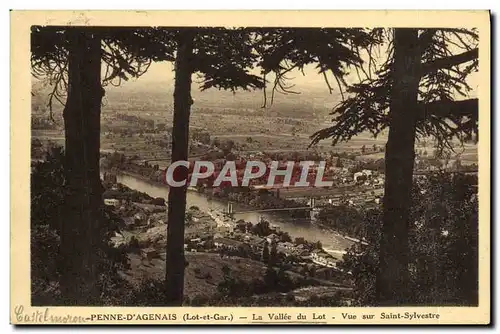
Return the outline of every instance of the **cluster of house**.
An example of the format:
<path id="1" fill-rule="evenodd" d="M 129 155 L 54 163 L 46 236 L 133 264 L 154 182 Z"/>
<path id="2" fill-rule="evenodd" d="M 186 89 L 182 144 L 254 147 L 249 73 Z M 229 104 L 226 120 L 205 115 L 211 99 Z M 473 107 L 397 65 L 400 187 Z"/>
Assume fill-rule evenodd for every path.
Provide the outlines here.
<path id="1" fill-rule="evenodd" d="M 307 260 L 311 260 L 318 265 L 331 268 L 335 266 L 335 258 L 321 250 L 310 251 L 306 245 L 302 244 L 295 244 L 291 242 L 281 242 L 278 230 L 264 237 L 259 236 L 248 232 L 244 233 L 239 233 L 234 224 L 231 227 L 225 226 L 225 220 L 219 219 L 219 225 L 214 231 L 202 233 L 193 238 L 185 240 L 184 249 L 191 252 L 226 249 L 225 250 L 239 251 L 248 253 L 261 254 L 265 245 L 276 245 L 277 252 L 290 256 L 295 256 L 300 259 Z M 164 226 L 166 219 L 166 212 L 160 213 L 155 213 L 147 212 L 146 208 L 144 207 L 132 216 L 124 219 L 126 225 L 141 226 L 146 226 L 157 225 L 160 223 Z M 208 213 L 198 210 L 189 210 L 193 213 L 191 219 L 198 222 L 207 219 L 214 219 L 215 213 Z M 157 252 L 152 248 L 142 250 L 143 257 L 150 260 L 158 256 Z M 217 231 L 221 227 L 225 227 L 224 232 Z"/>
<path id="2" fill-rule="evenodd" d="M 209 214 L 204 211 L 200 210 L 196 208 L 190 208 L 189 211 L 191 214 L 191 221 L 195 223 L 202 223 L 208 220 L 209 220 L 213 219 L 210 214 Z"/>
<path id="3" fill-rule="evenodd" d="M 214 245 L 216 249 L 228 249 L 233 251 L 240 250 L 251 252 L 260 253 L 264 247 L 265 243 L 269 241 L 264 238 L 252 235 L 246 235 L 240 240 L 238 240 L 227 237 L 220 236 L 216 236 L 213 241 Z"/>
<path id="4" fill-rule="evenodd" d="M 142 226 L 152 227 L 151 226 L 163 225 L 167 223 L 167 213 L 165 207 L 138 203 L 125 203 L 121 200 L 111 199 L 104 199 L 106 205 L 117 207 L 118 211 L 123 213 L 122 216 L 123 221 L 126 227 L 131 228 Z"/>
<path id="5" fill-rule="evenodd" d="M 331 166 L 325 173 L 325 178 L 331 179 L 340 183 L 344 184 L 348 184 L 367 185 L 367 186 L 371 185 L 376 186 L 384 184 L 384 175 L 376 171 L 367 169 L 354 173 L 351 172 L 348 167 L 337 167 Z"/>
<path id="6" fill-rule="evenodd" d="M 196 238 L 192 238 L 186 241 L 183 248 L 187 251 L 196 252 L 202 249 L 204 250 L 211 249 L 218 249 L 216 250 L 225 249 L 235 251 L 239 250 L 248 251 L 252 251 L 257 252 L 261 250 L 264 246 L 265 240 L 248 239 L 244 241 L 242 241 L 230 238 L 220 233 L 216 233 L 215 235 L 208 234 L 202 235 Z"/>
<path id="7" fill-rule="evenodd" d="M 305 261 L 310 260 L 320 266 L 330 268 L 334 268 L 338 259 L 327 253 L 323 250 L 315 250 L 311 252 L 304 244 L 297 245 L 291 242 L 279 242 L 279 236 L 273 233 L 265 237 L 261 237 L 250 234 L 246 234 L 236 239 L 227 234 L 216 233 L 215 235 L 206 234 L 189 240 L 184 245 L 185 250 L 195 252 L 201 249 L 215 249 L 220 250 L 222 249 L 234 251 L 243 251 L 241 252 L 260 254 L 266 244 L 270 245 L 275 244 L 278 252 L 290 256 L 294 256 Z"/>
<path id="8" fill-rule="evenodd" d="M 217 233 L 229 233 L 234 231 L 235 225 L 234 218 L 230 218 L 225 216 L 221 212 L 214 210 L 209 210 L 207 216 L 214 220 L 216 224 L 216 229 Z"/>
<path id="9" fill-rule="evenodd" d="M 358 184 L 370 185 L 374 185 L 375 186 L 384 184 L 384 179 L 383 174 L 380 174 L 376 171 L 368 170 L 366 169 L 359 172 L 354 173 L 353 177 L 353 181 L 357 183 Z"/>
<path id="10" fill-rule="evenodd" d="M 243 242 L 233 239 L 221 237 L 222 238 L 218 238 L 214 239 L 214 246 L 218 249 L 223 249 L 223 248 L 236 251 L 237 250 L 241 250 L 248 251 L 253 250 L 251 244 L 247 242 Z"/>
<path id="11" fill-rule="evenodd" d="M 342 167 L 330 166 L 326 172 L 325 173 L 325 177 L 329 177 L 333 180 L 342 183 L 350 183 L 351 181 L 351 177 L 352 173 L 350 172 L 348 167 Z"/>
<path id="12" fill-rule="evenodd" d="M 316 249 L 318 250 L 313 250 L 310 255 L 310 257 L 313 262 L 323 266 L 328 267 L 335 268 L 336 266 L 337 259 L 332 256 L 321 249 Z"/>
<path id="13" fill-rule="evenodd" d="M 210 249 L 214 247 L 214 242 L 215 240 L 213 235 L 211 234 L 206 233 L 199 236 L 185 241 L 184 245 L 184 249 L 187 251 L 196 252 L 201 249 Z"/>
<path id="14" fill-rule="evenodd" d="M 277 245 L 277 251 L 283 253 L 288 256 L 292 255 L 301 258 L 301 257 L 306 258 L 311 254 L 309 252 L 303 244 L 296 245 L 290 242 L 278 242 Z"/>

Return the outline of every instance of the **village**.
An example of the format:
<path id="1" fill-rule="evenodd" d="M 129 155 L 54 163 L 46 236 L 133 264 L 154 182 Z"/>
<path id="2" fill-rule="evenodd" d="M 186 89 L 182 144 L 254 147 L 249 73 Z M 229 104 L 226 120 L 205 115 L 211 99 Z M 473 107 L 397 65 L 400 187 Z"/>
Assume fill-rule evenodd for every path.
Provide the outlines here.
<path id="1" fill-rule="evenodd" d="M 236 219 L 215 210 L 203 211 L 192 205 L 186 213 L 184 250 L 187 259 L 206 257 L 217 261 L 214 255 L 222 261 L 238 262 L 245 258 L 254 265 L 265 267 L 273 267 L 285 271 L 290 275 L 303 279 L 307 278 L 313 280 L 318 285 L 338 286 L 348 290 L 349 275 L 336 266 L 346 251 L 328 252 L 323 249 L 320 242 L 311 242 L 300 237 L 292 239 L 288 233 L 264 220 L 254 223 Z M 130 271 L 123 275 L 132 281 L 157 278 L 162 271 L 165 256 L 167 225 L 167 207 L 159 199 L 149 198 L 146 194 L 134 195 L 134 201 L 130 200 L 131 189 L 119 184 L 112 184 L 106 176 L 109 191 L 105 195 L 105 205 L 123 219 L 120 229 L 112 239 L 115 247 L 124 247 L 127 251 L 132 265 Z M 210 279 L 212 274 L 199 274 L 204 268 L 196 270 L 197 279 Z M 112 193 L 115 198 L 109 198 Z"/>

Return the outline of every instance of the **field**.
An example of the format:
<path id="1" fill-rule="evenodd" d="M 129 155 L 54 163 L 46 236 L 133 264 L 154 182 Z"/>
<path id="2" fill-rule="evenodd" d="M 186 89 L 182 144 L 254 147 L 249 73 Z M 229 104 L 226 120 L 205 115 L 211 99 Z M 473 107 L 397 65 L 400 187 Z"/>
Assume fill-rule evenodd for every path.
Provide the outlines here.
<path id="1" fill-rule="evenodd" d="M 216 293 L 218 283 L 223 280 L 223 273 L 222 269 L 225 264 L 231 269 L 232 276 L 244 280 L 249 281 L 255 278 L 262 278 L 266 269 L 263 263 L 245 258 L 221 258 L 219 254 L 212 253 L 192 252 L 186 252 L 186 259 L 189 263 L 185 271 L 185 294 L 190 297 L 198 295 L 210 295 Z M 143 279 L 147 278 L 158 279 L 164 279 L 166 270 L 165 263 L 165 253 L 162 253 L 160 258 L 151 261 L 143 260 L 140 255 L 133 254 L 129 254 L 131 268 L 128 272 L 124 273 L 125 277 L 131 282 L 139 282 Z M 212 278 L 202 278 L 207 276 Z"/>
<path id="2" fill-rule="evenodd" d="M 332 125 L 331 107 L 336 103 L 336 98 L 328 94 L 322 89 L 306 91 L 299 95 L 276 95 L 274 104 L 262 108 L 262 92 L 231 93 L 215 91 L 200 92 L 194 89 L 193 94 L 195 102 L 192 108 L 190 120 L 190 129 L 207 131 L 211 140 L 230 141 L 235 142 L 235 149 L 240 152 L 288 152 L 314 150 L 319 153 L 340 152 L 355 153 L 360 160 L 377 160 L 384 157 L 384 153 L 379 150 L 385 146 L 387 139 L 387 131 L 382 132 L 376 139 L 369 133 L 362 133 L 346 142 L 338 143 L 334 148 L 330 139 L 323 140 L 314 147 L 309 147 L 311 141 L 310 136 L 316 132 Z M 140 125 L 126 119 L 135 117 L 151 122 L 156 126 L 161 123 L 167 130 L 172 127 L 173 115 L 172 91 L 167 88 L 137 85 L 107 89 L 105 103 L 103 103 L 101 122 L 101 149 L 105 152 L 119 151 L 129 156 L 135 155 L 153 164 L 157 164 L 162 168 L 168 166 L 170 158 L 170 147 L 164 142 L 166 130 L 153 133 L 143 133 Z M 60 145 L 64 145 L 64 134 L 62 127 L 61 108 L 57 108 L 54 117 L 57 121 L 57 130 L 32 130 L 32 136 L 44 142 L 50 140 Z M 463 148 L 457 143 L 451 155 L 451 161 L 458 155 L 463 165 L 477 163 L 477 145 L 466 144 Z M 434 151 L 430 141 L 425 145 L 418 141 L 416 145 L 417 155 L 426 152 L 429 157 Z M 191 146 L 189 155 L 194 158 L 207 152 L 206 148 Z M 39 118 L 47 118 L 49 113 L 37 111 L 33 116 Z M 359 155 L 364 148 L 367 154 Z M 376 145 L 376 152 L 370 153 Z M 42 103 L 36 99 L 32 103 Z M 34 108 L 39 111 L 44 108 Z"/>

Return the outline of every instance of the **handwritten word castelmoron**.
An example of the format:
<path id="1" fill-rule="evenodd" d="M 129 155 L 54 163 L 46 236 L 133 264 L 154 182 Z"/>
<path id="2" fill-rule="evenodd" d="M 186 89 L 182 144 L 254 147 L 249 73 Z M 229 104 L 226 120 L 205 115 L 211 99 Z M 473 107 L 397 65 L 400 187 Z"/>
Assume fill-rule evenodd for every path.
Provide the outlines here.
<path id="1" fill-rule="evenodd" d="M 57 324 L 61 324 L 82 323 L 86 322 L 86 318 L 81 316 L 76 316 L 68 314 L 64 315 L 57 315 L 49 314 L 49 308 L 39 309 L 35 309 L 25 312 L 25 309 L 23 305 L 19 305 L 14 308 L 15 319 L 17 323 L 29 324 L 30 323 L 34 324 L 38 323 Z"/>

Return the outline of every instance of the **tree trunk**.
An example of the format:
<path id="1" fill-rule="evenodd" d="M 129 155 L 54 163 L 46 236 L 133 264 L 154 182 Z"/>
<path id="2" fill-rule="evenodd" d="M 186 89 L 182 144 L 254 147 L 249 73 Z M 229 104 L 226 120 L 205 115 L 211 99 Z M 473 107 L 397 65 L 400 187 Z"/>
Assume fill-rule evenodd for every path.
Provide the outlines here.
<path id="1" fill-rule="evenodd" d="M 191 92 L 191 84 L 192 68 L 191 59 L 193 51 L 193 35 L 190 30 L 185 30 L 179 36 L 177 54 L 175 64 L 174 112 L 172 135 L 172 163 L 181 160 L 187 160 L 189 144 L 189 124 L 190 108 L 192 103 Z M 168 218 L 167 241 L 166 272 L 166 283 L 167 305 L 172 306 L 182 305 L 183 299 L 184 275 L 185 264 L 184 251 L 184 231 L 187 183 L 182 187 L 170 187 L 168 198 Z M 176 180 L 187 180 L 188 170 L 183 167 L 177 167 Z"/>
<path id="2" fill-rule="evenodd" d="M 69 44 L 68 67 L 68 86 L 67 99 L 64 111 L 65 139 L 65 165 L 68 195 L 66 202 L 66 220 L 61 228 L 61 253 L 63 264 L 61 282 L 63 297 L 67 303 L 76 304 L 85 304 L 94 303 L 99 296 L 96 290 L 95 253 L 98 243 L 98 225 L 103 192 L 100 180 L 99 168 L 100 150 L 100 122 L 101 102 L 104 90 L 101 85 L 101 41 L 90 28 L 71 28 L 67 31 Z"/>
<path id="3" fill-rule="evenodd" d="M 415 143 L 417 114 L 417 101 L 420 78 L 420 68 L 421 56 L 417 29 L 400 29 L 395 29 L 394 48 L 393 82 L 389 116 L 390 120 L 389 135 L 385 155 L 386 163 L 385 170 L 386 176 L 383 206 L 383 224 L 379 255 L 380 264 L 376 284 L 377 300 L 380 305 L 401 305 L 409 302 L 409 273 L 408 269 L 409 255 L 408 237 L 410 201 L 412 184 L 415 153 L 414 147 Z"/>

